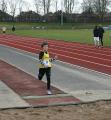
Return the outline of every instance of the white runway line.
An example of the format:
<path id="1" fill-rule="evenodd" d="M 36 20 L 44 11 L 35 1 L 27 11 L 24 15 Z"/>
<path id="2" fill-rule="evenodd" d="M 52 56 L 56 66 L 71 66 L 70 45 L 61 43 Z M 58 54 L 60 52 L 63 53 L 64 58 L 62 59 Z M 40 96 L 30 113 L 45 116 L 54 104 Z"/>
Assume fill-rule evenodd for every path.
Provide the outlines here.
<path id="1" fill-rule="evenodd" d="M 88 79 L 89 77 L 89 82 L 94 81 L 92 82 L 99 83 L 100 83 L 99 85 L 104 85 L 111 88 L 111 76 L 106 74 L 102 74 L 99 72 L 94 71 L 86 69 L 85 69 L 81 67 L 76 66 L 68 63 L 62 62 L 61 63 L 62 64 L 69 65 L 69 67 L 65 67 L 64 65 L 60 65 L 60 63 L 60 61 L 58 65 L 56 62 L 55 67 L 55 69 L 60 70 L 62 72 L 68 73 L 67 72 L 71 74 L 75 74 L 77 76 L 81 76 L 81 79 L 84 78 Z M 60 89 L 65 91 L 63 92 L 66 92 L 73 95 L 74 96 L 81 100 L 85 101 L 89 101 L 93 100 L 94 101 L 98 99 L 104 99 L 102 98 L 106 99 L 110 99 L 110 96 L 111 90 L 86 90 L 88 89 L 84 90 L 76 90 L 78 91 L 74 90 L 75 91 L 69 90 L 71 89 L 67 87 L 69 86 L 62 88 L 61 89 L 61 85 L 56 85 L 54 86 Z M 31 60 L 36 62 L 37 60 L 38 62 L 38 58 L 35 57 L 36 54 L 32 54 L 31 52 L 27 52 L 22 50 L 16 49 L 12 47 L 10 47 L 4 46 L 9 49 L 6 51 L 11 51 L 9 52 L 17 54 L 21 56 L 27 57 L 26 59 L 30 58 Z M 88 73 L 86 74 L 85 75 L 83 71 L 83 74 L 80 70 L 79 72 L 79 69 L 85 71 L 83 70 L 87 71 L 88 70 Z M 74 68 L 78 68 L 78 70 L 74 69 L 75 70 L 71 69 L 70 70 L 70 66 L 73 66 Z M 91 73 L 89 74 L 90 71 L 91 72 L 96 74 L 96 76 L 92 75 L 94 74 L 91 75 Z M 98 76 L 97 78 L 97 73 L 99 75 L 105 76 L 104 77 L 100 77 Z M 90 94 L 85 94 L 87 93 L 92 93 Z M 28 74 L 30 74 L 29 72 Z M 72 84 L 74 84 L 73 82 Z M 97 86 L 99 87 L 101 86 Z M 106 78 L 108 79 L 105 79 Z M 67 84 L 67 81 L 66 82 Z M 108 97 L 109 95 L 109 98 Z"/>
<path id="2" fill-rule="evenodd" d="M 5 84 L 1 81 L 0 82 L 0 108 L 12 108 L 19 107 L 17 108 L 22 107 L 29 107 L 30 105 L 23 100 L 23 99 L 18 96 L 20 95 L 18 95 L 11 89 Z"/>
<path id="3" fill-rule="evenodd" d="M 94 62 L 93 62 L 86 60 L 81 59 L 68 56 L 61 54 L 58 53 L 56 54 L 64 57 L 67 57 L 73 59 L 79 60 L 85 62 L 91 63 L 97 65 L 103 66 L 106 67 L 111 68 L 111 66 L 98 63 Z M 28 47 L 23 45 L 19 45 L 19 46 L 23 46 L 27 48 L 30 48 L 35 50 L 39 50 L 40 49 L 31 48 L 33 47 Z M 13 45 L 17 45 L 18 44 L 13 43 L 9 43 Z M 7 41 L 7 43 L 8 43 L 8 42 Z M 50 51 L 50 53 L 51 53 L 51 52 Z"/>

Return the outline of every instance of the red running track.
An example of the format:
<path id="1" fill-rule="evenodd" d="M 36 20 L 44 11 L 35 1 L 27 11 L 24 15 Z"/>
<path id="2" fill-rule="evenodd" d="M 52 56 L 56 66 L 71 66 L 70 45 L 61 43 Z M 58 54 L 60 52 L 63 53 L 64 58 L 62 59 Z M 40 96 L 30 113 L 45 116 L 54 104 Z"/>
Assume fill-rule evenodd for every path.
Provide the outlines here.
<path id="1" fill-rule="evenodd" d="M 96 48 L 92 45 L 83 44 L 74 42 L 68 42 L 56 40 L 47 40 L 38 38 L 24 37 L 12 35 L 0 35 L 0 44 L 1 44 L 13 47 L 24 50 L 34 53 L 36 53 L 38 54 L 41 48 L 40 49 L 40 44 L 44 41 L 48 41 L 50 47 L 49 48 L 50 53 L 52 56 L 57 55 L 58 55 L 59 60 L 73 64 L 77 65 L 91 69 L 105 73 L 110 74 L 111 74 L 111 48 L 100 48 L 102 49 Z"/>

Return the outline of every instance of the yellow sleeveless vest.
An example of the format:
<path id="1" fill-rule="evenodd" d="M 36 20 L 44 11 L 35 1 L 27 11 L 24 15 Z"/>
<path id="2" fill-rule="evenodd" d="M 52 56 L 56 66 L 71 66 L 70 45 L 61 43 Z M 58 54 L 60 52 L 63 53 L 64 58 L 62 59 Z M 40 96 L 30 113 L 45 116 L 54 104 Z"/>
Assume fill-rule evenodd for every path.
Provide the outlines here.
<path id="1" fill-rule="evenodd" d="M 43 61 L 45 65 L 46 63 L 48 67 L 52 67 L 50 60 L 49 54 L 48 51 L 46 55 L 45 51 L 42 59 L 42 61 Z M 42 64 L 39 65 L 40 68 L 44 68 L 44 65 Z"/>

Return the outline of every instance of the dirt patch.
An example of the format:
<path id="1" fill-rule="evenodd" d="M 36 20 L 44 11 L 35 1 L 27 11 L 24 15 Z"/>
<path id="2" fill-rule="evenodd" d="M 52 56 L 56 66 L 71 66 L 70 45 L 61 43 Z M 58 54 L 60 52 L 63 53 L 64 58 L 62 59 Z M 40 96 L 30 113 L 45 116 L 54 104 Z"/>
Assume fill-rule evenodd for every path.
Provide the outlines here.
<path id="1" fill-rule="evenodd" d="M 64 106 L 54 107 L 38 108 L 19 109 L 2 110 L 0 112 L 0 120 L 111 120 L 111 101 L 100 101 L 102 102 L 98 102 L 89 104 L 78 105 Z"/>

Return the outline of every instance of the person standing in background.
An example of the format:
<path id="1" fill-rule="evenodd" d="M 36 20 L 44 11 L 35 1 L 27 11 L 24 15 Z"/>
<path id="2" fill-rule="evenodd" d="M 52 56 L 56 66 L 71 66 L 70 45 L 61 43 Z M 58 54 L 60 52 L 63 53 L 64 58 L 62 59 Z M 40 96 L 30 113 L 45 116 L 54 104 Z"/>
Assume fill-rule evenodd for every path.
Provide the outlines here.
<path id="1" fill-rule="evenodd" d="M 95 47 L 99 47 L 100 46 L 99 43 L 99 31 L 97 26 L 96 25 L 93 31 L 94 43 Z"/>
<path id="2" fill-rule="evenodd" d="M 104 30 L 102 26 L 103 25 L 99 25 L 99 29 L 98 27 L 99 33 L 99 40 L 101 44 L 100 48 L 101 47 L 103 47 L 103 38 Z"/>
<path id="3" fill-rule="evenodd" d="M 15 29 L 15 26 L 13 25 L 12 30 L 14 33 Z"/>
<path id="4" fill-rule="evenodd" d="M 6 33 L 6 29 L 8 29 L 6 27 L 2 27 L 2 32 L 5 33 Z"/>

